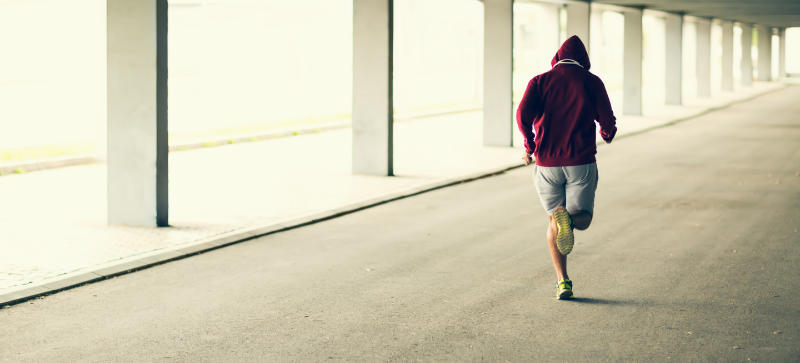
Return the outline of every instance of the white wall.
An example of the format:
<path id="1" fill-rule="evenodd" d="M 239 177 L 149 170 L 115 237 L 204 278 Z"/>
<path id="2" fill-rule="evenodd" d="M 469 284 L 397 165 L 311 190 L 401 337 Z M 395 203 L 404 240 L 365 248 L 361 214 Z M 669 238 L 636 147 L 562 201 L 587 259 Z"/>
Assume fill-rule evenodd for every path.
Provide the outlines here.
<path id="1" fill-rule="evenodd" d="M 293 119 L 306 119 L 350 114 L 352 92 L 352 0 L 263 1 L 243 0 L 227 0 L 218 2 L 170 1 L 169 23 L 170 103 L 170 132 L 184 134 L 210 129 L 246 129 L 254 125 L 276 123 Z"/>
<path id="2" fill-rule="evenodd" d="M 778 81 L 779 77 L 780 47 L 780 37 L 777 35 L 771 35 L 771 41 L 772 45 L 771 46 L 771 78 Z"/>
<path id="3" fill-rule="evenodd" d="M 741 42 L 742 30 L 741 25 L 735 24 L 733 28 L 733 82 L 734 88 L 741 86 L 741 63 L 742 51 Z"/>
<path id="4" fill-rule="evenodd" d="M 592 63 L 591 72 L 599 76 L 604 83 L 609 94 L 612 106 L 616 113 L 622 114 L 623 87 L 622 83 L 623 69 L 623 46 L 624 18 L 622 14 L 614 11 L 598 11 L 594 5 L 592 12 L 600 13 L 592 16 L 590 58 Z"/>
<path id="5" fill-rule="evenodd" d="M 786 28 L 786 73 L 800 74 L 800 27 Z"/>
<path id="6" fill-rule="evenodd" d="M 422 0 L 395 1 L 394 84 L 395 109 L 397 113 L 430 110 L 443 107 L 464 106 L 479 107 L 482 101 L 483 43 L 483 5 L 477 1 L 449 0 L 426 1 Z"/>
<path id="7" fill-rule="evenodd" d="M 513 77 L 514 93 L 514 99 L 519 100 L 523 94 L 529 80 L 535 76 L 551 69 L 550 62 L 561 45 L 559 19 L 559 7 L 553 4 L 523 3 L 519 2 L 514 4 L 514 73 Z"/>
<path id="8" fill-rule="evenodd" d="M 683 69 L 682 73 L 683 77 L 683 97 L 684 101 L 696 99 L 697 93 L 696 57 L 696 24 L 688 18 L 685 17 L 683 33 L 683 50 L 682 54 L 683 60 Z"/>
<path id="9" fill-rule="evenodd" d="M 658 108 L 664 104 L 665 94 L 665 36 L 664 19 L 658 16 L 652 15 L 646 12 L 643 17 L 643 110 L 646 112 L 654 108 Z"/>
<path id="10" fill-rule="evenodd" d="M 0 149 L 47 144 L 74 144 L 95 143 L 94 147 L 105 149 L 97 141 L 105 136 L 105 82 L 106 77 L 105 32 L 105 0 L 26 0 L 0 2 L 0 100 Z"/>
<path id="11" fill-rule="evenodd" d="M 711 39 L 710 37 L 711 45 L 710 60 L 711 68 L 710 66 L 711 74 L 711 95 L 714 96 L 720 94 L 722 90 L 722 28 L 720 24 L 716 22 L 712 22 L 711 27 Z"/>

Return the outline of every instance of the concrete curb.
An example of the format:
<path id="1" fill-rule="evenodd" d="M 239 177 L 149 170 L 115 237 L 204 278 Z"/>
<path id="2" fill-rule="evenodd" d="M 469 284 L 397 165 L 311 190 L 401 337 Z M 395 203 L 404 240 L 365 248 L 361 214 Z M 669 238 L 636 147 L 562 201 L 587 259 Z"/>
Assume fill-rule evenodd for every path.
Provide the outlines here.
<path id="1" fill-rule="evenodd" d="M 384 204 L 455 185 L 493 176 L 524 166 L 520 164 L 514 164 L 485 171 L 442 180 L 400 191 L 387 194 L 359 202 L 298 218 L 265 226 L 225 233 L 187 245 L 161 251 L 123 262 L 97 268 L 90 271 L 55 279 L 0 295 L 0 306 L 5 307 L 77 287 L 193 256 L 257 238 L 313 224 Z"/>
<path id="2" fill-rule="evenodd" d="M 617 137 L 628 137 L 651 131 L 657 129 L 674 125 L 686 121 L 703 116 L 707 114 L 727 108 L 735 104 L 749 101 L 754 99 L 792 86 L 792 85 L 785 84 L 781 86 L 771 89 L 765 90 L 756 94 L 741 99 L 733 100 L 724 104 L 707 108 L 695 113 L 648 127 L 621 135 Z"/>
<path id="3" fill-rule="evenodd" d="M 98 162 L 98 159 L 90 155 L 77 155 L 73 156 L 69 156 L 22 162 L 0 164 L 0 176 L 12 174 L 24 173 L 49 169 L 88 164 Z"/>
<path id="4" fill-rule="evenodd" d="M 0 308 L 2 308 L 77 287 L 193 256 L 257 238 L 306 226 L 402 199 L 408 198 L 428 192 L 501 174 L 525 166 L 521 164 L 511 164 L 484 171 L 441 180 L 401 191 L 395 192 L 310 215 L 265 226 L 233 231 L 205 239 L 198 242 L 132 258 L 123 262 L 113 262 L 90 271 L 55 279 L 0 295 Z M 744 102 L 789 87 L 785 85 L 744 98 L 706 109 L 700 112 L 635 131 L 618 135 L 616 139 L 629 137 L 699 117 L 714 111 L 720 110 L 740 102 Z M 604 144 L 601 140 L 598 145 Z"/>
<path id="5" fill-rule="evenodd" d="M 169 147 L 170 152 L 191 150 L 210 147 L 223 146 L 230 144 L 238 144 L 248 142 L 254 142 L 287 137 L 310 134 L 321 132 L 346 128 L 350 126 L 350 121 L 342 121 L 340 122 L 332 122 L 295 128 L 272 131 L 260 133 L 247 134 L 243 134 L 213 139 L 200 140 L 175 144 Z"/>

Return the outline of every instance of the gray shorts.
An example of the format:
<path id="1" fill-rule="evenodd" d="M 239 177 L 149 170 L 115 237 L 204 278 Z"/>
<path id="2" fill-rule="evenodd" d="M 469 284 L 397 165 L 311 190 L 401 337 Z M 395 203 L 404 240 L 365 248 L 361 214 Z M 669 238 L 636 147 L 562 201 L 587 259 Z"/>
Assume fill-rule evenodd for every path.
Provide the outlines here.
<path id="1" fill-rule="evenodd" d="M 585 211 L 593 215 L 594 202 L 598 179 L 598 173 L 596 163 L 592 163 L 574 166 L 550 167 L 534 166 L 533 180 L 539 195 L 541 203 L 548 214 L 552 215 L 555 208 L 564 205 L 569 213 L 573 214 L 579 211 Z"/>

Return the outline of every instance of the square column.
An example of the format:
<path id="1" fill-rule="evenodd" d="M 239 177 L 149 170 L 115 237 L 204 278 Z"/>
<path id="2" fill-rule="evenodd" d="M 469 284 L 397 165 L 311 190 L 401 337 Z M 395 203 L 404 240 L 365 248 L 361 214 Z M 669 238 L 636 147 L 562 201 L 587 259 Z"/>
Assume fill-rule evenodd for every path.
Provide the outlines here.
<path id="1" fill-rule="evenodd" d="M 107 163 L 108 223 L 141 226 L 168 226 L 168 221 L 167 57 L 167 0 L 107 0 Z"/>
<path id="2" fill-rule="evenodd" d="M 696 64 L 697 94 L 698 97 L 710 97 L 711 93 L 711 72 L 710 53 L 711 43 L 710 36 L 711 25 L 710 21 L 703 19 L 697 19 L 695 23 L 696 25 Z"/>
<path id="3" fill-rule="evenodd" d="M 665 104 L 670 105 L 682 105 L 682 54 L 683 16 L 679 14 L 668 14 L 665 18 Z"/>
<path id="4" fill-rule="evenodd" d="M 513 140 L 513 53 L 513 0 L 484 0 L 484 77 L 483 108 L 484 116 L 483 141 L 485 146 L 512 146 Z"/>
<path id="5" fill-rule="evenodd" d="M 770 28 L 763 26 L 758 26 L 758 81 L 771 81 L 771 52 L 772 46 L 771 37 L 772 33 Z"/>
<path id="6" fill-rule="evenodd" d="M 596 6 L 592 6 L 590 2 L 590 27 L 589 40 L 584 42 L 593 64 L 598 69 L 602 68 L 600 60 L 601 56 L 592 52 L 600 49 L 602 44 L 604 35 L 603 32 L 603 15 L 604 11 Z"/>
<path id="7" fill-rule="evenodd" d="M 722 22 L 722 63 L 721 68 L 722 74 L 721 85 L 723 91 L 733 91 L 733 26 L 733 22 Z"/>
<path id="8" fill-rule="evenodd" d="M 752 27 L 748 24 L 741 24 L 742 34 L 740 39 L 741 43 L 742 56 L 741 63 L 741 82 L 743 86 L 748 86 L 752 85 L 753 75 L 752 48 Z"/>
<path id="9" fill-rule="evenodd" d="M 643 50 L 642 17 L 643 11 L 640 9 L 632 9 L 624 11 L 624 31 L 623 72 L 623 114 L 630 115 L 642 115 L 642 70 Z"/>
<path id="10" fill-rule="evenodd" d="M 393 176 L 393 0 L 353 0 L 353 95 L 352 118 L 352 173 L 385 176 Z"/>
<path id="11" fill-rule="evenodd" d="M 573 35 L 577 35 L 588 49 L 590 42 L 590 2 L 572 2 L 566 4 L 567 18 L 567 38 Z"/>
<path id="12" fill-rule="evenodd" d="M 779 70 L 778 74 L 780 78 L 785 78 L 786 76 L 785 59 L 786 61 L 786 29 L 782 27 L 779 31 Z"/>

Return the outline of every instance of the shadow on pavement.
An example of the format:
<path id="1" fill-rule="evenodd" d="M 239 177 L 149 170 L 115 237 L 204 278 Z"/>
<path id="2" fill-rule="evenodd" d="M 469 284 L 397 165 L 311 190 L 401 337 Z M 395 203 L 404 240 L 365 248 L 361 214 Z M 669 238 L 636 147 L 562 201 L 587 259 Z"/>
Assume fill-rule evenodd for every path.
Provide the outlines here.
<path id="1" fill-rule="evenodd" d="M 587 304 L 610 305 L 634 305 L 639 303 L 632 301 L 626 301 L 606 299 L 595 298 L 587 297 L 573 297 L 573 298 L 562 301 Z"/>

